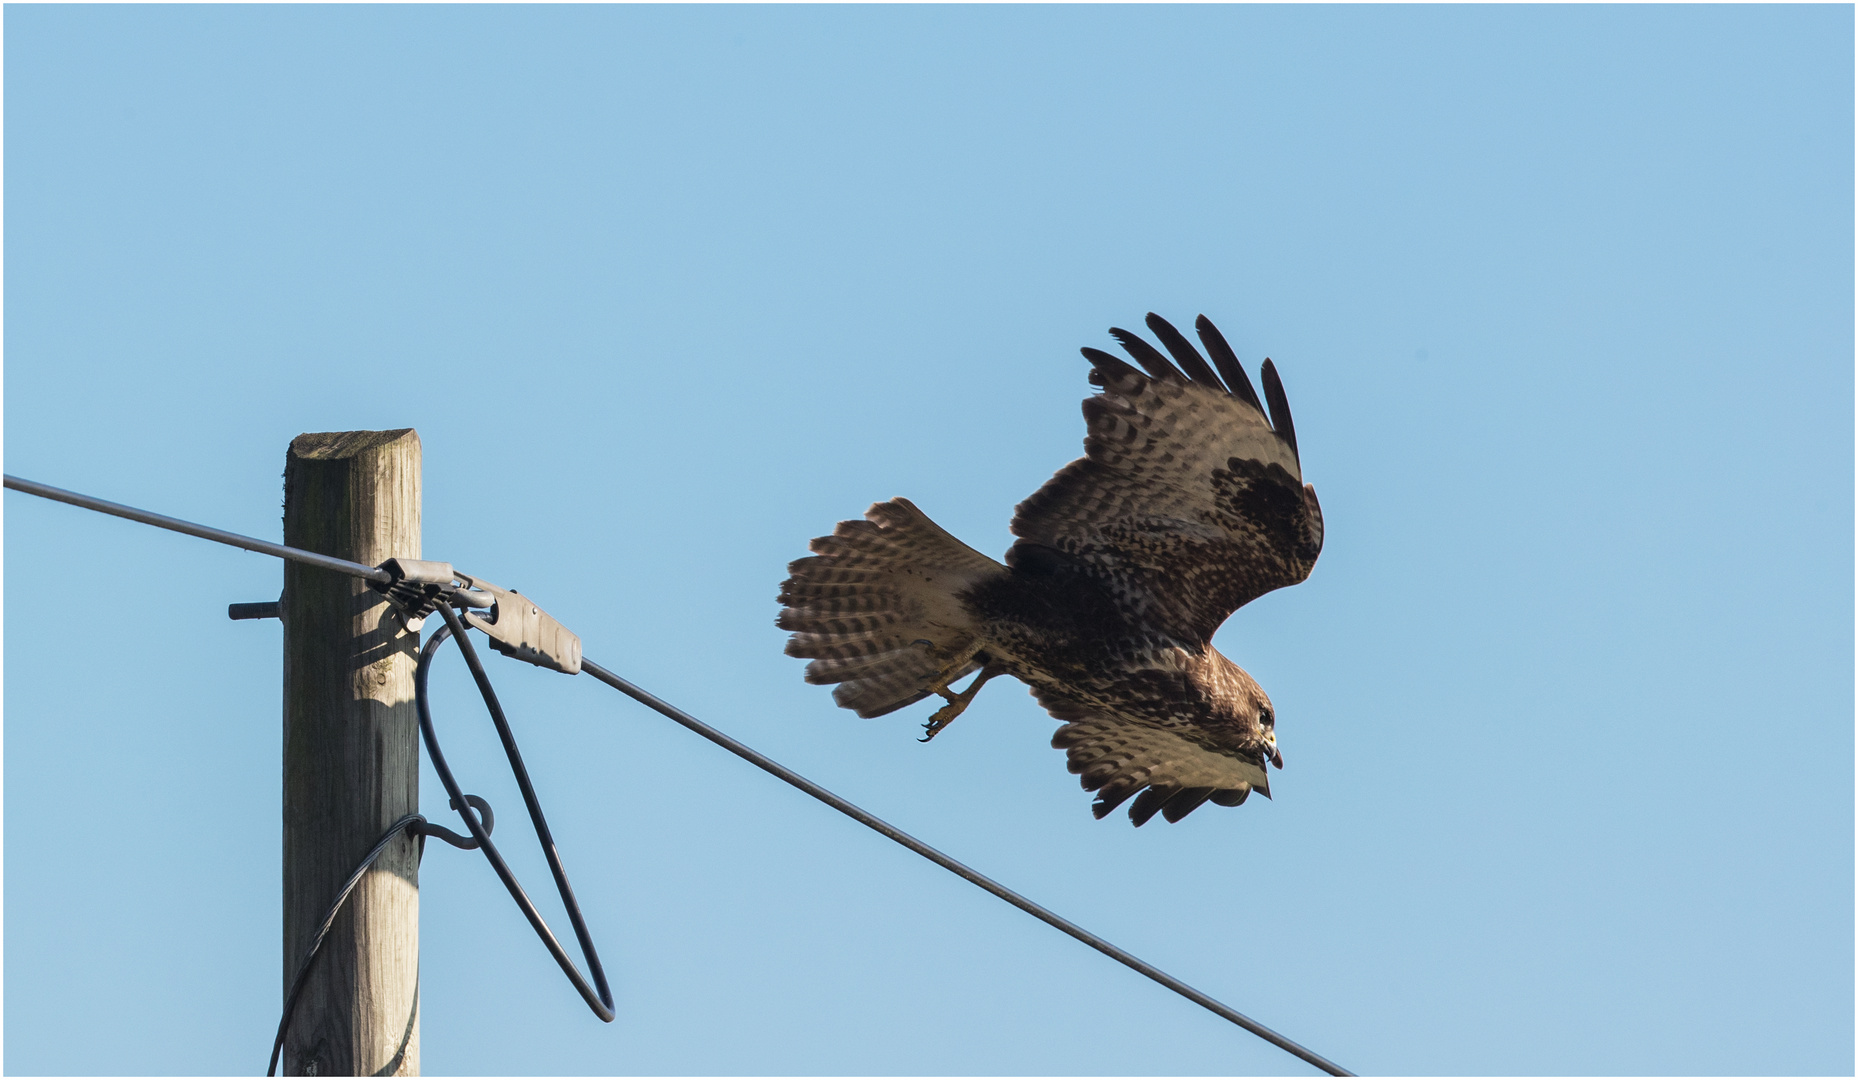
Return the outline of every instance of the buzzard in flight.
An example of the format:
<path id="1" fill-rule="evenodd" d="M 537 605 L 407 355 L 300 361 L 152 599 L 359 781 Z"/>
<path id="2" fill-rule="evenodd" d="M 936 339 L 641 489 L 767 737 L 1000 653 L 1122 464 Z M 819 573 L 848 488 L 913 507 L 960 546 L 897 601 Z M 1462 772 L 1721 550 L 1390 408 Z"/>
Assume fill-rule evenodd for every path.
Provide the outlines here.
<path id="1" fill-rule="evenodd" d="M 1097 800 L 1091 809 L 1099 819 L 1135 795 L 1128 815 L 1138 827 L 1158 813 L 1175 822 L 1207 801 L 1236 807 L 1254 790 L 1269 796 L 1266 763 L 1282 768 L 1271 702 L 1253 679 L 1210 645 L 1214 632 L 1234 610 L 1269 591 L 1305 580 L 1323 547 L 1322 517 L 1313 487 L 1303 484 L 1294 429 L 1281 382 L 1269 358 L 1261 369 L 1268 414 L 1229 344 L 1204 315 L 1195 324 L 1211 364 L 1171 324 L 1151 313 L 1146 320 L 1167 354 L 1122 328 L 1110 330 L 1138 367 L 1100 350 L 1083 348 L 1099 393 L 1085 400 L 1085 456 L 1065 466 L 1016 509 L 1004 566 L 963 544 L 902 497 L 882 502 L 809 545 L 815 555 L 792 562 L 780 595 L 779 627 L 793 632 L 786 653 L 809 659 L 807 682 L 836 685 L 834 701 L 866 718 L 884 715 L 936 693 L 948 701 L 925 725 L 927 742 L 966 708 L 985 681 L 1005 673 L 1026 682 L 1041 705 L 1063 722 L 1052 741 Z M 950 684 L 978 670 L 976 680 L 957 694 Z"/>

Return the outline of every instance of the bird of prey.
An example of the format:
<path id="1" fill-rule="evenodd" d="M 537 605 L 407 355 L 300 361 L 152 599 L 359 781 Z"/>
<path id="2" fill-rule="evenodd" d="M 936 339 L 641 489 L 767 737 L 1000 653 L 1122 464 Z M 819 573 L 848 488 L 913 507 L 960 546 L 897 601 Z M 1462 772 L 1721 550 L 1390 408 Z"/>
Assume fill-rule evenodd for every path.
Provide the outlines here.
<path id="1" fill-rule="evenodd" d="M 948 701 L 925 725 L 927 742 L 967 708 L 986 681 L 1014 675 L 1062 725 L 1053 737 L 1102 818 L 1134 795 L 1128 816 L 1139 827 L 1158 813 L 1173 823 L 1208 801 L 1236 807 L 1254 790 L 1269 797 L 1266 763 L 1282 768 L 1271 701 L 1251 677 L 1210 645 L 1215 630 L 1242 604 L 1308 577 L 1323 545 L 1322 517 L 1314 489 L 1303 483 L 1295 433 L 1282 383 L 1270 359 L 1261 368 L 1266 410 L 1232 349 L 1205 315 L 1194 324 L 1212 364 L 1170 323 L 1151 313 L 1145 320 L 1167 355 L 1132 332 L 1109 330 L 1140 368 L 1098 349 L 1083 348 L 1098 393 L 1084 401 L 1085 456 L 1068 464 L 1016 508 L 1004 565 L 963 544 L 902 497 L 882 502 L 809 544 L 813 555 L 793 562 L 780 592 L 778 626 L 793 632 L 785 652 L 808 659 L 807 682 L 837 685 L 833 700 L 863 717 L 881 716 L 936 694 Z M 951 684 L 977 671 L 975 680 L 957 694 Z"/>

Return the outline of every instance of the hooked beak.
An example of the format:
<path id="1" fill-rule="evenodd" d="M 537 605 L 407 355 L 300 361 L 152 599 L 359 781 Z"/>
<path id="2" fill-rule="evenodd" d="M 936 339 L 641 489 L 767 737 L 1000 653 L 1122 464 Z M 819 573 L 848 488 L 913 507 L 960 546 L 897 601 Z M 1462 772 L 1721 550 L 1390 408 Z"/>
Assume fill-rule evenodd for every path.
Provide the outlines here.
<path id="1" fill-rule="evenodd" d="M 1283 769 L 1283 758 L 1277 746 L 1274 731 L 1267 731 L 1265 738 L 1265 744 L 1267 752 L 1266 760 L 1279 769 Z"/>

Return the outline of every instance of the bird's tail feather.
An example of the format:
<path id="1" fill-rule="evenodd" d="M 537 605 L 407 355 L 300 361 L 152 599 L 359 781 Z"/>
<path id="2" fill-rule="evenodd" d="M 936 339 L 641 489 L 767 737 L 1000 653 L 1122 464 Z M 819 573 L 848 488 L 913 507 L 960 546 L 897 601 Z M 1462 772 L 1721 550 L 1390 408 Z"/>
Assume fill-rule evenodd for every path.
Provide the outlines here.
<path id="1" fill-rule="evenodd" d="M 950 682 L 980 666 L 978 631 L 956 595 L 989 576 L 1008 572 L 1005 567 L 962 543 L 927 517 L 907 499 L 897 498 L 871 506 L 864 519 L 840 522 L 833 534 L 810 542 L 814 555 L 791 563 L 778 600 L 784 606 L 776 625 L 793 632 L 785 652 L 812 660 L 805 671 L 808 683 L 837 685 L 833 700 L 865 717 L 880 716 L 922 699 L 948 667 Z"/>

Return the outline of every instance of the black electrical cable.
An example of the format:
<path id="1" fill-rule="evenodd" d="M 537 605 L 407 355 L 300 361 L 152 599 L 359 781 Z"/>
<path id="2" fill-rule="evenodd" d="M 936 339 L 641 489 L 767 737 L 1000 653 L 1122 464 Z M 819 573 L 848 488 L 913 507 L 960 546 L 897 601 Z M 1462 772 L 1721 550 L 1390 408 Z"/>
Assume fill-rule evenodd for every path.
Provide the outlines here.
<path id="1" fill-rule="evenodd" d="M 367 871 L 401 830 L 410 830 L 416 838 L 427 819 L 415 813 L 406 815 L 394 822 L 373 846 L 345 882 L 327 912 L 301 962 L 286 999 L 276 1034 L 266 1075 L 274 1076 L 291 1017 L 317 957 L 344 903 Z"/>
<path id="2" fill-rule="evenodd" d="M 1349 1071 L 1196 989 L 1191 986 L 980 873 L 637 686 L 583 656 L 581 667 L 586 673 L 895 842 L 1257 1036 L 1333 1076 L 1354 1076 Z"/>
<path id="3" fill-rule="evenodd" d="M 447 603 L 437 608 L 447 624 L 433 633 L 422 650 L 415 674 L 415 698 L 422 735 L 433 767 L 479 847 L 545 946 L 596 1016 L 605 1023 L 615 1019 L 613 999 L 604 972 L 506 718 L 461 620 Z M 576 967 L 508 867 L 471 807 L 461 805 L 464 797 L 437 743 L 430 711 L 427 686 L 431 662 L 440 644 L 454 635 L 489 710 L 593 980 L 592 987 Z"/>
<path id="4" fill-rule="evenodd" d="M 409 814 L 396 821 L 371 848 L 339 890 L 303 958 L 285 1001 L 266 1076 L 274 1076 L 290 1021 L 315 962 L 339 912 L 364 875 L 401 830 L 419 838 L 422 859 L 425 836 L 435 836 L 458 848 L 480 849 L 555 959 L 597 1016 L 608 1023 L 615 1017 L 610 989 L 504 713 L 461 622 L 448 606 L 440 607 L 447 623 L 436 631 L 422 649 L 415 673 L 416 709 L 429 758 L 471 835 L 467 837 L 431 823 L 420 814 Z M 439 646 L 455 635 L 490 712 L 592 975 L 597 991 L 586 982 L 513 875 L 490 838 L 495 816 L 486 800 L 462 792 L 438 744 L 429 704 L 428 673 Z"/>
<path id="5" fill-rule="evenodd" d="M 392 824 L 364 857 L 338 892 L 305 953 L 286 999 L 274 1041 L 266 1076 L 274 1076 L 282 1046 L 294 1011 L 314 963 L 342 907 L 365 873 L 385 850 L 392 838 L 404 829 L 418 839 L 419 857 L 423 861 L 424 839 L 428 836 L 436 837 L 455 847 L 468 850 L 479 847 L 478 841 L 432 824 L 422 814 L 407 814 Z M 486 836 L 494 827 L 494 814 L 488 802 L 475 795 L 465 795 L 464 802 L 482 812 Z"/>

